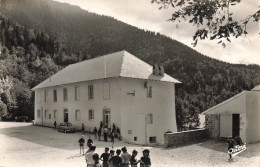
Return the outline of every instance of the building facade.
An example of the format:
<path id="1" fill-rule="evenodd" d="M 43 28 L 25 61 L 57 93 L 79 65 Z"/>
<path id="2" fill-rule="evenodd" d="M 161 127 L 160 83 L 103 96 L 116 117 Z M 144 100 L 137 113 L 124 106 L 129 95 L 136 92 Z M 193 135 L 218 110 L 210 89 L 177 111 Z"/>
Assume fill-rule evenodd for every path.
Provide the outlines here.
<path id="1" fill-rule="evenodd" d="M 82 62 L 70 65 L 33 88 L 35 92 L 35 125 L 52 126 L 55 120 L 58 124 L 64 122 L 71 122 L 76 128 L 80 128 L 82 123 L 86 125 L 86 130 L 91 131 L 100 125 L 100 120 L 105 125 L 112 128 L 113 124 L 121 130 L 121 134 L 124 141 L 138 144 L 163 143 L 163 134 L 169 130 L 175 132 L 177 131 L 175 112 L 175 84 L 180 82 L 164 73 L 160 75 L 154 75 L 156 69 L 137 58 L 125 51 L 121 51 Z"/>
<path id="2" fill-rule="evenodd" d="M 212 137 L 217 138 L 223 138 L 240 136 L 243 141 L 249 143 L 256 142 L 260 141 L 260 85 L 249 91 L 244 91 L 229 99 L 211 108 L 202 113 L 206 115 L 206 126 L 210 131 Z"/>

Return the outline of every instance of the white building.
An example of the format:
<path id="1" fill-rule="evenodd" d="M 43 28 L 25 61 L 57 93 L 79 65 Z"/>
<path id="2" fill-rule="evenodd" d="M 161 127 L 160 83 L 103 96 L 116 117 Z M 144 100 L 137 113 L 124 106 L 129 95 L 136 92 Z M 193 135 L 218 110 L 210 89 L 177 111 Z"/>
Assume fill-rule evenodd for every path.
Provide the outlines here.
<path id="1" fill-rule="evenodd" d="M 260 141 L 260 85 L 249 91 L 244 91 L 229 99 L 207 110 L 202 114 L 206 114 L 206 125 L 209 129 L 212 137 L 224 137 L 222 138 L 240 136 L 243 141 L 248 143 Z"/>
<path id="2" fill-rule="evenodd" d="M 147 144 L 155 142 L 159 143 L 163 143 L 163 134 L 168 130 L 177 132 L 175 110 L 175 83 L 180 83 L 179 81 L 171 77 L 163 72 L 163 68 L 156 68 L 153 72 L 153 67 L 125 51 L 121 51 L 70 65 L 63 69 L 33 88 L 35 92 L 35 124 L 46 126 L 53 126 L 55 119 L 58 124 L 62 122 L 71 122 L 75 127 L 80 128 L 83 122 L 89 131 L 95 127 L 99 128 L 100 122 L 101 121 L 110 128 L 114 124 L 119 127 L 124 141 L 140 144 Z"/>

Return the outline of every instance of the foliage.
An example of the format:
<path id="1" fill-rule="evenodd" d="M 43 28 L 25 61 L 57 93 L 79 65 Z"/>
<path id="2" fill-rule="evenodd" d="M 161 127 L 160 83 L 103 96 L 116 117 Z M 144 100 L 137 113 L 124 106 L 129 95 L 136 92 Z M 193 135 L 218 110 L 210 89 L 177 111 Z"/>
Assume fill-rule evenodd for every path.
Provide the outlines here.
<path id="1" fill-rule="evenodd" d="M 46 0 L 2 0 L 3 4 L 3 14 L 7 17 L 26 27 L 16 25 L 3 17 L 1 26 L 0 33 L 5 35 L 0 38 L 4 39 L 0 64 L 5 74 L 10 74 L 10 78 L 14 78 L 14 87 L 13 98 L 19 99 L 16 110 L 17 114 L 28 110 L 33 114 L 33 97 L 30 89 L 62 68 L 69 64 L 96 57 L 102 55 L 122 50 L 125 50 L 129 52 L 150 64 L 159 63 L 164 65 L 166 73 L 182 82 L 176 85 L 176 114 L 179 130 L 184 126 L 189 126 L 194 127 L 198 125 L 198 113 L 199 113 L 227 99 L 244 90 L 249 90 L 260 83 L 260 67 L 257 65 L 236 65 L 223 62 L 207 57 L 180 43 L 165 36 L 151 32 L 142 30 L 105 16 L 101 16 L 84 11 L 77 7 Z M 5 2 L 9 8 L 5 8 Z"/>
<path id="2" fill-rule="evenodd" d="M 206 38 L 210 37 L 210 40 L 218 40 L 218 43 L 221 43 L 224 48 L 226 46 L 225 42 L 231 42 L 230 37 L 233 36 L 237 38 L 244 35 L 248 35 L 247 26 L 250 21 L 258 22 L 260 18 L 260 9 L 249 15 L 245 18 L 241 20 L 237 20 L 233 15 L 230 8 L 238 4 L 242 0 L 152 0 L 152 3 L 162 4 L 159 9 L 173 7 L 175 10 L 172 16 L 169 20 L 174 22 L 183 20 L 187 21 L 191 24 L 198 27 L 193 37 L 194 42 L 193 45 L 196 46 L 198 40 L 203 40 Z"/>

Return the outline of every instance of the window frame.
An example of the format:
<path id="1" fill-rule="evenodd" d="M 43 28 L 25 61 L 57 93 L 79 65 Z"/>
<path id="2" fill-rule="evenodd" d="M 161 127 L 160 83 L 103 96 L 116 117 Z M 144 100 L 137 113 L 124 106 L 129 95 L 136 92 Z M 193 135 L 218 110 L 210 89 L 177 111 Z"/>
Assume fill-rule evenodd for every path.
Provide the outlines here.
<path id="1" fill-rule="evenodd" d="M 147 87 L 147 98 L 152 98 L 152 86 L 151 85 Z"/>
<path id="2" fill-rule="evenodd" d="M 76 109 L 75 112 L 75 120 L 80 121 L 81 115 L 81 113 L 79 109 Z"/>
<path id="3" fill-rule="evenodd" d="M 57 102 L 57 89 L 54 89 L 53 92 L 53 101 L 56 102 Z"/>
<path id="4" fill-rule="evenodd" d="M 89 109 L 88 118 L 89 121 L 94 121 L 95 115 L 94 114 L 94 110 L 93 109 Z"/>
<path id="5" fill-rule="evenodd" d="M 153 122 L 153 115 L 154 114 L 150 113 L 148 115 L 147 113 L 146 123 L 149 124 L 153 124 L 154 120 Z"/>
<path id="6" fill-rule="evenodd" d="M 66 87 L 64 88 L 63 89 L 63 101 L 66 101 L 64 102 L 68 101 L 68 88 Z"/>
<path id="7" fill-rule="evenodd" d="M 88 87 L 88 100 L 94 100 L 94 85 L 93 84 L 89 84 Z M 91 92 L 92 92 L 92 93 L 91 94 Z"/>
<path id="8" fill-rule="evenodd" d="M 80 87 L 79 86 L 75 86 L 74 88 L 75 100 L 76 101 L 80 101 Z"/>

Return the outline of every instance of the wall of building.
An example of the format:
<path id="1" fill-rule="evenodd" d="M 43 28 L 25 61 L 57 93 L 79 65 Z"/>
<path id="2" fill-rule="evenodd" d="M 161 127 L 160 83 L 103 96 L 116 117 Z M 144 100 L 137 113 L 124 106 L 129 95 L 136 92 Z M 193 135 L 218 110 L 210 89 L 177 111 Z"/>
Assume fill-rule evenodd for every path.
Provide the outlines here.
<path id="1" fill-rule="evenodd" d="M 246 129 L 247 135 L 247 142 L 256 142 L 260 141 L 260 103 L 260 91 L 251 91 L 247 93 L 246 108 L 247 106 L 247 131 Z"/>
<path id="2" fill-rule="evenodd" d="M 133 79 L 122 78 L 120 81 L 121 97 L 121 117 L 122 125 L 121 123 L 122 134 L 125 140 L 132 143 L 143 144 L 149 144 L 149 137 L 156 137 L 156 142 L 160 143 L 164 142 L 163 136 L 166 131 L 169 130 L 173 132 L 177 131 L 175 111 L 175 88 L 173 83 L 162 82 L 154 81 L 147 81 L 147 87 L 152 86 L 152 98 L 147 98 L 147 90 L 144 86 L 145 81 L 137 79 L 133 80 Z M 147 114 L 152 114 L 153 119 L 153 123 L 149 125 L 149 115 Z M 135 96 L 128 94 L 135 92 Z M 135 137 L 138 137 L 136 142 Z"/>
<path id="3" fill-rule="evenodd" d="M 118 104 L 120 93 L 118 86 L 118 79 L 114 78 L 114 79 L 97 80 L 89 82 L 82 82 L 71 84 L 53 87 L 36 90 L 35 107 L 35 123 L 39 125 L 49 126 L 53 126 L 55 119 L 59 123 L 64 122 L 64 109 L 68 109 L 69 115 L 69 120 L 76 128 L 80 129 L 83 122 L 86 126 L 86 130 L 92 130 L 95 126 L 98 128 L 100 124 L 100 121 L 103 121 L 103 109 L 107 108 L 111 110 L 111 127 L 114 122 L 116 126 L 120 126 L 120 107 Z M 110 96 L 109 100 L 104 100 L 103 95 L 103 84 L 109 82 L 110 84 Z M 93 83 L 94 87 L 94 99 L 89 101 L 88 96 L 88 85 Z M 63 88 L 68 88 L 68 100 L 66 101 L 63 100 Z M 75 98 L 75 86 L 79 87 L 80 99 L 76 101 Z M 89 120 L 89 111 L 90 109 L 94 110 L 94 120 Z M 53 91 L 55 88 L 57 91 L 57 102 L 54 102 L 53 97 Z M 37 118 L 37 110 L 39 109 L 43 111 L 41 117 Z M 44 102 L 44 92 L 46 89 L 48 93 L 47 98 L 47 102 Z M 76 120 L 76 110 L 80 110 L 80 119 Z M 58 110 L 58 115 L 56 119 L 54 117 L 54 110 Z M 46 119 L 44 113 L 46 109 L 48 112 Z M 49 119 L 49 114 L 51 114 L 51 119 Z"/>
<path id="4" fill-rule="evenodd" d="M 97 80 L 89 82 L 82 82 L 36 90 L 35 103 L 35 123 L 39 125 L 49 126 L 53 126 L 54 121 L 56 120 L 58 124 L 64 121 L 64 109 L 67 109 L 69 113 L 69 122 L 73 124 L 76 128 L 80 129 L 83 122 L 88 130 L 92 130 L 95 126 L 99 128 L 100 121 L 103 121 L 103 109 L 110 109 L 111 123 L 111 127 L 113 123 L 120 128 L 124 140 L 132 143 L 141 144 L 149 144 L 149 137 L 156 137 L 156 142 L 160 143 L 164 142 L 163 136 L 165 132 L 169 130 L 173 132 L 177 131 L 175 112 L 175 88 L 173 83 L 153 81 L 148 81 L 148 86 L 152 86 L 152 98 L 147 98 L 147 90 L 144 86 L 145 81 L 140 79 L 120 78 L 112 78 L 114 79 Z M 110 99 L 104 101 L 103 84 L 109 82 L 110 84 Z M 94 84 L 94 100 L 88 100 L 88 84 Z M 78 86 L 80 90 L 80 98 L 77 102 L 75 99 L 75 86 Z M 67 88 L 68 92 L 68 101 L 63 101 L 63 88 Z M 94 120 L 88 120 L 88 114 L 90 109 L 94 110 Z M 148 114 L 152 114 L 153 120 L 152 124 L 147 124 Z M 54 102 L 53 97 L 53 90 L 57 89 L 57 102 Z M 76 120 L 76 110 L 80 110 L 80 119 Z M 46 103 L 44 100 L 44 92 L 46 89 L 48 93 Z M 41 110 L 41 116 L 37 118 L 37 110 Z M 58 116 L 54 119 L 54 110 L 57 110 Z M 45 119 L 45 110 L 47 110 L 47 116 Z M 136 94 L 133 97 L 130 93 Z M 51 115 L 49 119 L 49 114 Z M 136 136 L 136 141 L 134 140 Z"/>
<path id="5" fill-rule="evenodd" d="M 164 146 L 167 147 L 183 145 L 198 142 L 200 142 L 209 138 L 209 133 L 208 129 L 200 129 L 196 130 L 193 130 L 181 132 L 172 133 L 168 133 L 164 134 Z"/>
<path id="6" fill-rule="evenodd" d="M 213 115 L 209 114 L 211 115 L 206 115 L 206 128 L 209 129 L 210 137 L 215 138 L 221 137 L 220 136 L 220 115 L 216 115 L 216 114 Z"/>

